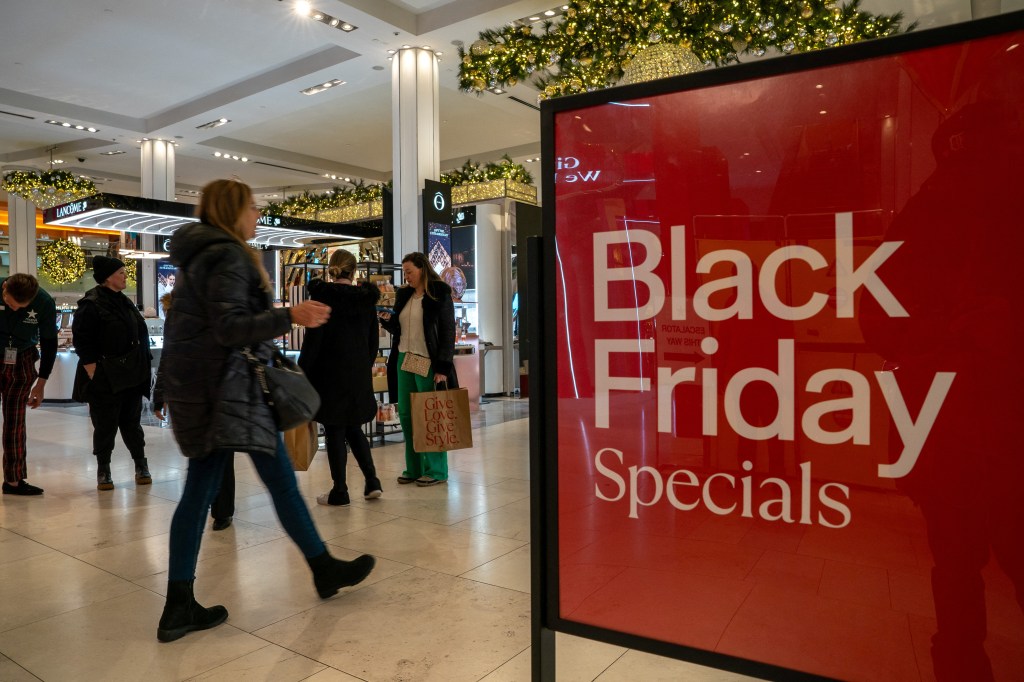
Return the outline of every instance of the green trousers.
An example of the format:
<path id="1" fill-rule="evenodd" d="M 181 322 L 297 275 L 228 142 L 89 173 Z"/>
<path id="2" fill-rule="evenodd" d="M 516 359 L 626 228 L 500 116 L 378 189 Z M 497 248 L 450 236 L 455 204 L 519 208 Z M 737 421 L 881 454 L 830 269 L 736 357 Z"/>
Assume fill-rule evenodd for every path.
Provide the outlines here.
<path id="1" fill-rule="evenodd" d="M 432 366 L 426 378 L 400 369 L 405 353 L 398 353 L 398 413 L 405 440 L 406 469 L 401 476 L 412 478 L 426 476 L 439 480 L 448 480 L 448 464 L 446 452 L 415 452 L 413 444 L 410 393 L 430 391 L 434 390 L 434 372 Z"/>

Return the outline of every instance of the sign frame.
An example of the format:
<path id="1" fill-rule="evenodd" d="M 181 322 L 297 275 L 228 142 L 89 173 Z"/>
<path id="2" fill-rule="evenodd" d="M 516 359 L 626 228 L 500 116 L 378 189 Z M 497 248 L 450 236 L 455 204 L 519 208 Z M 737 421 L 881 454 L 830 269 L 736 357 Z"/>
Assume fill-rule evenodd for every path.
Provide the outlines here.
<path id="1" fill-rule="evenodd" d="M 536 388 L 530 407 L 531 485 L 532 593 L 533 599 L 532 680 L 555 680 L 555 633 L 559 632 L 758 678 L 777 680 L 821 680 L 829 678 L 798 670 L 573 621 L 560 615 L 561 581 L 559 555 L 558 383 L 557 376 L 559 325 L 558 302 L 551 293 L 530 300 L 530 327 L 536 330 L 529 361 Z M 530 260 L 543 266 L 530 270 L 530 291 L 553 292 L 559 277 L 556 259 L 556 176 L 558 165 L 555 132 L 555 115 L 604 104 L 723 85 L 839 65 L 979 39 L 1024 29 L 1024 10 L 968 22 L 846 46 L 706 71 L 657 81 L 606 89 L 575 96 L 543 101 L 541 107 L 542 145 L 542 195 L 547 198 L 543 206 L 543 237 L 529 239 Z"/>

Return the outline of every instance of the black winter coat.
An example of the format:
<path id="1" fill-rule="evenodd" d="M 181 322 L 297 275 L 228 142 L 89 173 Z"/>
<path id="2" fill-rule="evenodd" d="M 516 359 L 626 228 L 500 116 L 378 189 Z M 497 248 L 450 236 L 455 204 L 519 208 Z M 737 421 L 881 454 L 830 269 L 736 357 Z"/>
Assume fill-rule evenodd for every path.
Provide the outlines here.
<path id="1" fill-rule="evenodd" d="M 428 284 L 429 290 L 422 300 L 424 332 L 428 352 L 434 372 L 448 376 L 448 388 L 459 388 L 453 361 L 456 329 L 451 286 L 441 281 L 433 281 Z M 395 336 L 393 347 L 397 349 L 401 334 L 399 315 L 401 311 L 413 296 L 415 289 L 408 285 L 397 290 L 394 311 L 389 320 L 381 322 L 382 326 Z"/>
<path id="2" fill-rule="evenodd" d="M 372 367 L 378 352 L 379 344 L 378 324 L 375 306 L 381 295 L 378 286 L 369 283 L 353 286 L 348 284 L 330 283 L 318 279 L 310 282 L 308 289 L 310 298 L 330 306 L 331 312 L 327 325 L 306 331 L 298 363 L 320 395 L 321 407 L 314 419 L 325 424 L 339 426 L 366 423 L 374 417 L 377 407 L 372 384 Z"/>
<path id="3" fill-rule="evenodd" d="M 271 340 L 288 332 L 291 327 L 289 310 L 272 308 L 269 293 L 261 288 L 261 278 L 244 246 L 222 230 L 199 222 L 179 229 L 170 240 L 170 259 L 178 268 L 172 314 L 167 321 L 160 370 L 164 397 L 173 417 L 172 428 L 181 451 L 187 457 L 201 458 L 216 450 L 275 453 L 279 436 L 275 420 L 241 348 L 249 345 L 260 360 L 268 361 L 275 350 Z"/>
<path id="4" fill-rule="evenodd" d="M 78 302 L 72 326 L 74 346 L 79 359 L 73 389 L 73 397 L 86 402 L 95 394 L 129 393 L 144 396 L 149 396 L 151 377 L 151 354 L 148 331 L 144 319 L 134 304 L 124 294 L 100 285 L 89 290 Z M 83 366 L 94 363 L 96 368 L 91 381 Z"/>

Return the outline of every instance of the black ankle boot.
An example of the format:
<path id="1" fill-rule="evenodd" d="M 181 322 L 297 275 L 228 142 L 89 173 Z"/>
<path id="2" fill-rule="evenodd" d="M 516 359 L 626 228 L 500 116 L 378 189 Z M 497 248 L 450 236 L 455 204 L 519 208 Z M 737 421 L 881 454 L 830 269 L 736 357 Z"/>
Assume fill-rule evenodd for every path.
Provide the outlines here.
<path id="1" fill-rule="evenodd" d="M 363 581 L 375 567 L 375 557 L 368 555 L 363 555 L 352 561 L 339 560 L 332 556 L 326 551 L 317 557 L 306 559 L 313 572 L 314 582 L 319 595 L 322 599 L 326 599 L 337 593 L 340 588 L 355 585 Z"/>
<path id="2" fill-rule="evenodd" d="M 112 490 L 114 486 L 111 475 L 109 462 L 105 463 L 99 463 L 97 470 L 97 490 Z"/>
<path id="3" fill-rule="evenodd" d="M 228 615 L 226 607 L 218 605 L 207 609 L 196 602 L 193 592 L 194 581 L 168 581 L 167 597 L 164 609 L 159 622 L 157 636 L 159 641 L 166 642 L 177 640 L 189 632 L 212 628 L 224 622 Z"/>
<path id="4" fill-rule="evenodd" d="M 147 458 L 143 457 L 135 460 L 135 482 L 139 485 L 147 485 L 152 483 L 152 478 L 148 466 Z"/>

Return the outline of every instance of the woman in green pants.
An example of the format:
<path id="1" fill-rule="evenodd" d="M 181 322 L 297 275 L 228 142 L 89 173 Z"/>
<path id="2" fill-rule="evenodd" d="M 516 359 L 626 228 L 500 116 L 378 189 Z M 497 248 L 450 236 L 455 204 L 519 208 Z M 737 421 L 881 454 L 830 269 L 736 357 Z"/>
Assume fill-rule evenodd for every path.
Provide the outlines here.
<path id="1" fill-rule="evenodd" d="M 410 393 L 433 390 L 434 384 L 445 383 L 447 388 L 458 388 L 453 362 L 456 329 L 451 288 L 439 278 L 424 254 L 415 252 L 404 256 L 402 263 L 405 285 L 397 291 L 393 313 L 380 312 L 381 324 L 395 336 L 393 347 L 398 349 L 398 413 L 405 437 L 406 469 L 397 479 L 399 484 L 415 483 L 419 486 L 431 486 L 445 483 L 448 478 L 447 452 L 416 452 L 413 447 L 411 427 Z"/>

